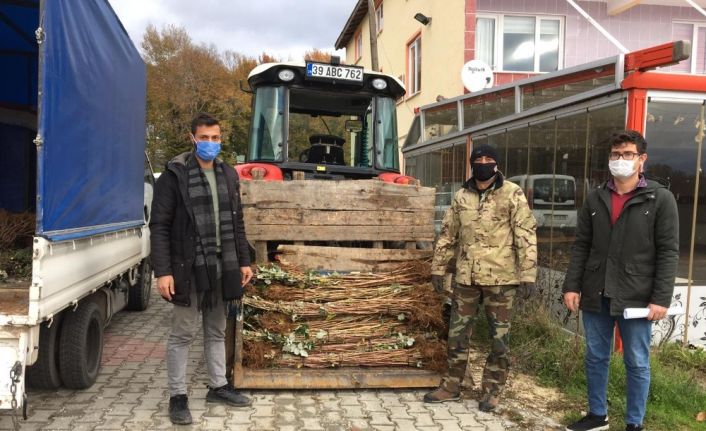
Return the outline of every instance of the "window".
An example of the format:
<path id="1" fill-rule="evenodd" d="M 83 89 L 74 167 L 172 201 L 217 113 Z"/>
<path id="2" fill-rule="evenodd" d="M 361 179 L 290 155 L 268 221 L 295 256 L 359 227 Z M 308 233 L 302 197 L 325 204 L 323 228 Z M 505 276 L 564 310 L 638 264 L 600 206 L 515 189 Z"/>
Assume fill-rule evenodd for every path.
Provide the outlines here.
<path id="1" fill-rule="evenodd" d="M 563 47 L 563 22 L 561 18 L 536 16 L 522 16 L 498 15 L 496 16 L 479 16 L 476 21 L 476 58 L 488 63 L 496 70 L 522 72 L 549 72 L 558 70 L 562 67 Z"/>
<path id="2" fill-rule="evenodd" d="M 687 40 L 692 42 L 692 53 L 690 58 L 675 65 L 669 69 L 673 72 L 680 72 L 696 74 L 706 74 L 706 22 L 697 23 L 675 22 L 672 28 L 672 40 Z"/>
<path id="3" fill-rule="evenodd" d="M 375 130 L 377 135 L 375 141 L 378 148 L 376 166 L 379 169 L 386 169 L 395 170 L 399 169 L 399 158 L 397 128 L 396 117 L 396 105 L 393 99 L 385 97 L 376 98 L 376 114 L 378 122 Z"/>
<path id="4" fill-rule="evenodd" d="M 251 123 L 249 161 L 283 161 L 282 147 L 284 142 L 283 125 L 284 87 L 261 87 L 256 90 L 253 119 Z"/>
<path id="5" fill-rule="evenodd" d="M 650 144 L 649 154 L 650 160 L 646 173 L 669 181 L 671 191 L 676 196 L 680 223 L 679 235 L 680 261 L 688 262 L 691 249 L 694 253 L 694 262 L 703 262 L 705 251 L 702 245 L 706 234 L 702 220 L 706 199 L 704 188 L 700 186 L 697 196 L 695 184 L 698 174 L 695 166 L 698 154 L 698 148 L 694 143 L 699 130 L 693 126 L 700 118 L 702 100 L 676 99 L 650 100 L 647 107 L 648 117 L 646 124 L 645 134 Z M 706 278 L 706 266 L 694 264 L 692 278 L 702 286 Z M 687 279 L 689 274 L 686 267 L 682 266 L 677 269 L 677 277 Z M 693 205 L 696 200 L 698 208 L 696 223 L 692 224 Z M 692 228 L 696 229 L 692 238 Z M 693 240 L 695 248 L 690 248 Z M 703 181 L 703 172 L 700 177 Z"/>
<path id="6" fill-rule="evenodd" d="M 495 55 L 495 18 L 485 18 L 481 17 L 477 19 L 476 34 L 475 58 L 484 62 L 489 65 L 494 69 L 496 68 Z"/>
<path id="7" fill-rule="evenodd" d="M 421 36 L 416 36 L 411 43 L 408 44 L 407 61 L 407 72 L 408 77 L 407 88 L 408 95 L 413 95 L 421 91 Z"/>
<path id="8" fill-rule="evenodd" d="M 376 27 L 378 35 L 381 31 L 382 31 L 384 23 L 383 9 L 383 5 L 381 2 L 380 4 L 376 9 Z"/>
<path id="9" fill-rule="evenodd" d="M 355 52 L 355 60 L 356 62 L 361 59 L 363 50 L 363 41 L 362 32 L 359 32 L 355 37 L 355 44 L 354 48 Z"/>

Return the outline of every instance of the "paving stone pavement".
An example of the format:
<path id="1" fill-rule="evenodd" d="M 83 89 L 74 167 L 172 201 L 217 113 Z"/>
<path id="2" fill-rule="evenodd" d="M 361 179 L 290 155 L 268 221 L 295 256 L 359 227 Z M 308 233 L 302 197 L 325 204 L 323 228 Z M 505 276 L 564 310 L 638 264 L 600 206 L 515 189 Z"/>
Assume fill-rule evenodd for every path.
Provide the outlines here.
<path id="1" fill-rule="evenodd" d="M 194 424 L 190 426 L 174 426 L 169 422 L 165 341 L 169 331 L 170 305 L 153 293 L 150 306 L 145 312 L 122 312 L 115 316 L 106 330 L 102 366 L 96 384 L 85 390 L 30 391 L 29 396 L 29 412 L 27 421 L 19 419 L 19 430 L 155 430 L 168 429 L 191 430 L 344 430 L 357 431 L 380 430 L 455 430 L 490 431 L 513 429 L 536 429 L 540 430 L 563 429 L 550 419 L 524 412 L 524 425 L 518 425 L 503 415 L 481 413 L 475 400 L 429 405 L 421 401 L 425 390 L 255 391 L 245 391 L 254 401 L 251 408 L 235 408 L 205 402 L 206 389 L 206 373 L 203 358 L 203 342 L 200 337 L 194 342 L 189 359 L 189 398 Z M 0 414 L 0 430 L 14 430 L 11 414 L 4 412 Z"/>

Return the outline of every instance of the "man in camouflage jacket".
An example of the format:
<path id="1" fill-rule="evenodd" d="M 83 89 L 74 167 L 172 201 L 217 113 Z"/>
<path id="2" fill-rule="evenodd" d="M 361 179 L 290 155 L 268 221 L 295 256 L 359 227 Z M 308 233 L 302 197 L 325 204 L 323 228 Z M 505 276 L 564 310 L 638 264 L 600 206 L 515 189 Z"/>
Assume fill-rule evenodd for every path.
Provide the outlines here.
<path id="1" fill-rule="evenodd" d="M 443 277 L 451 260 L 456 257 L 456 283 L 452 293 L 452 306 L 448 339 L 448 370 L 438 389 L 425 395 L 424 402 L 442 402 L 460 399 L 460 385 L 466 369 L 470 335 L 480 304 L 483 303 L 493 341 L 483 372 L 481 410 L 493 411 L 498 403 L 498 397 L 506 381 L 509 367 L 508 350 L 511 311 L 518 285 L 535 283 L 537 262 L 536 223 L 521 187 L 505 180 L 497 168 L 497 155 L 493 147 L 482 145 L 472 151 L 470 160 L 474 174 L 456 194 L 450 208 L 445 214 L 440 235 L 436 244 L 432 268 L 432 282 L 439 293 L 443 290 Z"/>

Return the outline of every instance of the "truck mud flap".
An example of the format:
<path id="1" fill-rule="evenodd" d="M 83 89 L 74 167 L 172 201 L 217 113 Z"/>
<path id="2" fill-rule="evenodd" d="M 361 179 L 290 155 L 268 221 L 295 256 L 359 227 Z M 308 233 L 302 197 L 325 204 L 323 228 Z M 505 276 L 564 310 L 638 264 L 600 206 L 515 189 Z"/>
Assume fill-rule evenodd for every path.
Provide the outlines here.
<path id="1" fill-rule="evenodd" d="M 24 374 L 28 348 L 29 331 L 14 328 L 10 330 L 4 329 L 0 329 L 0 410 L 18 409 L 24 407 L 25 401 L 25 378 Z"/>

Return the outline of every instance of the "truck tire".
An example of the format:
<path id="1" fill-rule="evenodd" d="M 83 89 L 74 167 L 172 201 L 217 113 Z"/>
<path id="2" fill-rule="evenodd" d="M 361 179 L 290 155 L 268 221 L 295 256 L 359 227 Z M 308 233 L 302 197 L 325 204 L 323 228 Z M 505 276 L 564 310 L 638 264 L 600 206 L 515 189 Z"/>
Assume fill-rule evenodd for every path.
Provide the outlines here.
<path id="1" fill-rule="evenodd" d="M 128 303 L 126 309 L 132 311 L 143 311 L 148 308 L 152 287 L 152 279 L 153 281 L 151 263 L 149 258 L 145 258 L 141 263 L 139 272 L 138 279 L 135 285 L 129 287 L 128 298 Z"/>
<path id="2" fill-rule="evenodd" d="M 64 320 L 61 332 L 59 365 L 61 378 L 65 387 L 72 389 L 85 389 L 91 386 L 96 380 L 100 366 L 103 346 L 103 321 L 101 312 L 97 304 L 89 301 L 82 301 L 74 312 L 67 311 Z"/>
<path id="3" fill-rule="evenodd" d="M 26 370 L 26 382 L 29 387 L 40 389 L 56 389 L 60 387 L 62 383 L 59 368 L 59 357 L 60 335 L 62 319 L 62 314 L 58 314 L 53 320 L 50 328 L 47 322 L 42 323 L 40 327 L 39 346 L 37 361 Z"/>

